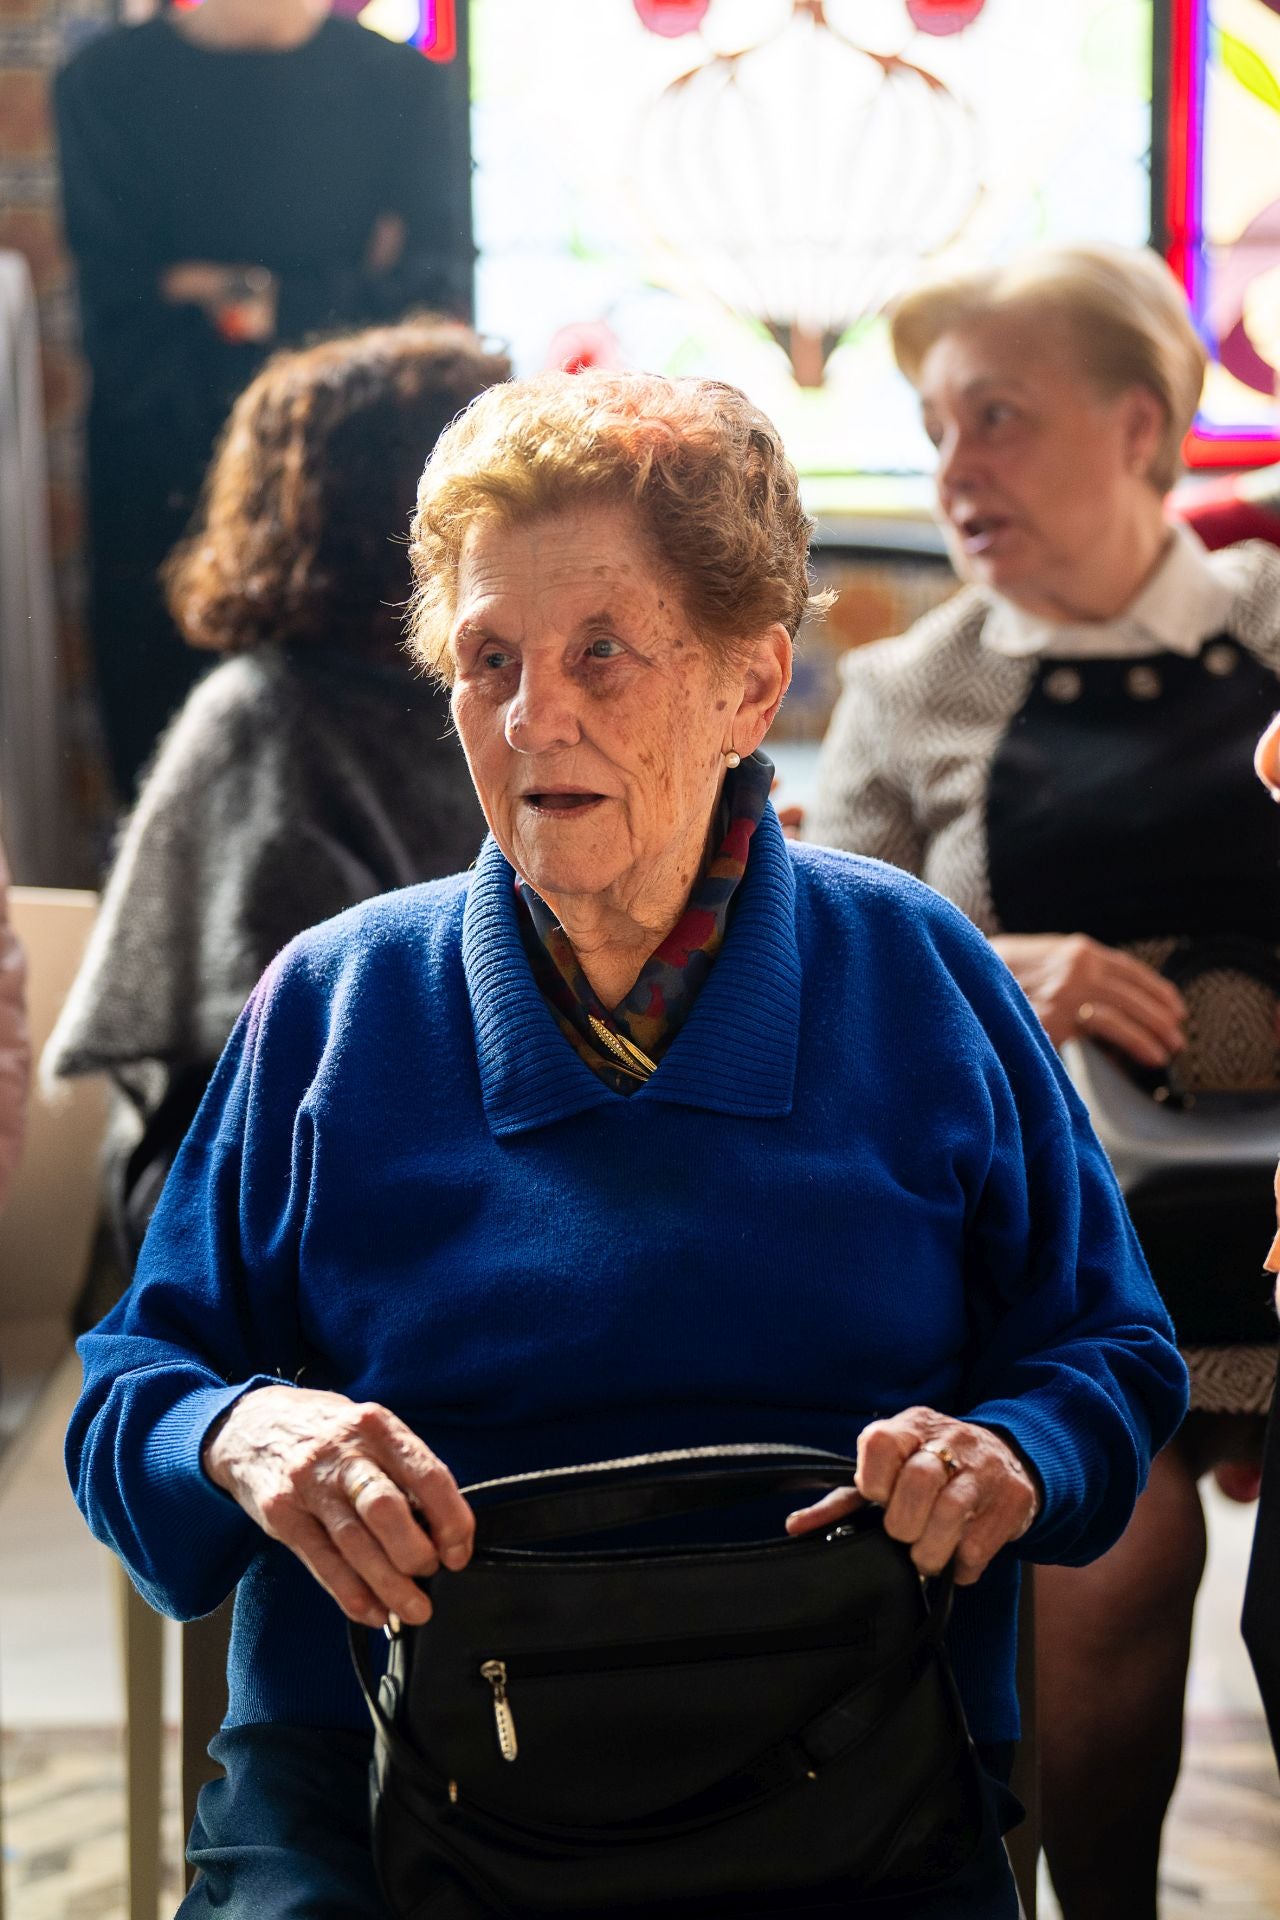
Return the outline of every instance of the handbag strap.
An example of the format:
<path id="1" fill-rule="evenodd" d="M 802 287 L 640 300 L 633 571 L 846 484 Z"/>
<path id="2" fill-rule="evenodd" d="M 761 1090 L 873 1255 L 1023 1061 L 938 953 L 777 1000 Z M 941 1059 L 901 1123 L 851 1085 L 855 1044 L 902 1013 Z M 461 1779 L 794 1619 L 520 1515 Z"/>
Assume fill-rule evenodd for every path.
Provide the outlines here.
<path id="1" fill-rule="evenodd" d="M 847 1456 L 815 1449 L 760 1443 L 673 1450 L 475 1483 L 461 1490 L 469 1500 L 478 1495 L 476 1549 L 480 1552 L 605 1532 L 780 1494 L 852 1485 L 857 1463 Z"/>
<path id="2" fill-rule="evenodd" d="M 950 1565 L 938 1577 L 922 1584 L 926 1605 L 925 1616 L 905 1647 L 793 1732 L 711 1787 L 629 1822 L 581 1828 L 526 1819 L 517 1822 L 469 1799 L 468 1814 L 509 1835 L 537 1837 L 542 1844 L 573 1849 L 583 1845 L 662 1838 L 734 1817 L 806 1779 L 815 1779 L 821 1768 L 846 1758 L 875 1733 L 936 1658 L 946 1659 L 944 1640 L 954 1590 L 953 1569 Z M 419 1754 L 386 1714 L 379 1699 L 368 1651 L 367 1631 L 348 1621 L 347 1634 L 352 1660 L 370 1715 L 393 1761 L 418 1788 L 443 1807 L 453 1802 L 450 1786 Z"/>

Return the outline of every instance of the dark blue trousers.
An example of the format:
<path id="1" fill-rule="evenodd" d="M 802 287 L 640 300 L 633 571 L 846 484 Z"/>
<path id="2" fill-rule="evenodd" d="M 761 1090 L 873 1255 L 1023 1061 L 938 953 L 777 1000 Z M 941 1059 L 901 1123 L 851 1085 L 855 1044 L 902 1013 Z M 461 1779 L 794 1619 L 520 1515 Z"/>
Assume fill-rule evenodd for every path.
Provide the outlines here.
<path id="1" fill-rule="evenodd" d="M 225 1730 L 213 1740 L 209 1753 L 226 1769 L 226 1777 L 201 1789 L 187 1856 L 199 1871 L 176 1920 L 363 1920 L 391 1920 L 377 1886 L 370 1848 L 367 1793 L 371 1738 L 348 1730 L 286 1728 L 264 1725 Z M 1000 1834 L 1021 1812 L 997 1776 L 1007 1770 L 1007 1753 L 985 1756 L 997 1772 L 989 1780 L 987 1829 L 975 1859 L 942 1891 L 923 1899 L 877 1903 L 860 1906 L 847 1920 L 1016 1920 L 1018 1904 Z M 438 1886 L 422 1888 L 422 1902 L 412 1920 L 483 1920 L 486 1911 L 442 1868 Z"/>

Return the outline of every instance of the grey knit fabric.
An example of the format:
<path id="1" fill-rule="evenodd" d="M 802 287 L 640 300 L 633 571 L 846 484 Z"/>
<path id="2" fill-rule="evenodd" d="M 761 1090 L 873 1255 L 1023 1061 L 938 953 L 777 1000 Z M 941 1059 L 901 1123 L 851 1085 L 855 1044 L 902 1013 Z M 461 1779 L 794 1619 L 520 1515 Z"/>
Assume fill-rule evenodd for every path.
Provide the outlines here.
<path id="1" fill-rule="evenodd" d="M 1026 699 L 1037 666 L 1034 658 L 1011 658 L 984 646 L 982 635 L 991 602 L 971 588 L 941 605 L 901 636 L 851 651 L 842 664 L 843 689 L 821 750 L 816 799 L 805 824 L 806 839 L 882 859 L 916 874 L 954 902 L 988 935 L 1001 931 L 991 898 L 986 845 L 987 788 L 992 758 L 1011 720 Z M 1228 623 L 1234 637 L 1272 671 L 1280 671 L 1280 551 L 1255 541 L 1239 549 L 1243 581 Z"/>
<path id="2" fill-rule="evenodd" d="M 215 1061 L 257 980 L 276 952 L 301 930 L 375 894 L 466 868 L 478 852 L 485 828 L 443 697 L 401 667 L 375 666 L 337 650 L 269 647 L 222 664 L 197 686 L 167 733 L 123 833 L 88 952 L 44 1055 L 46 1077 L 110 1070 L 146 1109 L 162 1095 L 168 1068 Z"/>

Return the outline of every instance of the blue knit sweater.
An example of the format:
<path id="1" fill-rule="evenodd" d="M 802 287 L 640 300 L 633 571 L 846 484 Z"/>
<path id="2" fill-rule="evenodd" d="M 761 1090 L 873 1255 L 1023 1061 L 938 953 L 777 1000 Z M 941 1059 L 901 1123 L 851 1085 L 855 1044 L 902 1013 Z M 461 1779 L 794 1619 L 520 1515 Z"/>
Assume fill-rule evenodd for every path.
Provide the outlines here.
<path id="1" fill-rule="evenodd" d="M 1033 1013 L 988 944 L 940 896 L 884 865 L 785 842 L 771 809 L 758 829 L 727 940 L 686 1024 L 650 1082 L 626 1099 L 608 1089 L 566 1044 L 532 980 L 517 926 L 512 870 L 489 841 L 473 874 L 381 897 L 302 936 L 272 966 L 244 1013 L 163 1193 L 130 1294 L 80 1345 L 86 1381 L 68 1436 L 68 1466 L 84 1515 L 156 1607 L 184 1619 L 212 1610 L 237 1582 L 228 1721 L 364 1726 L 336 1607 L 287 1550 L 267 1538 L 201 1471 L 200 1444 L 212 1421 L 247 1387 L 288 1380 L 384 1402 L 418 1431 L 461 1480 L 691 1443 L 785 1440 L 851 1451 L 866 1420 L 920 1403 L 1001 1428 L 1039 1470 L 1044 1506 L 1019 1555 L 1078 1563 L 1102 1552 L 1124 1528 L 1152 1456 L 1184 1414 L 1186 1377 L 1106 1163 Z M 956 1605 L 952 1651 L 976 1738 L 1014 1738 L 1015 1555 L 1007 1551 Z"/>

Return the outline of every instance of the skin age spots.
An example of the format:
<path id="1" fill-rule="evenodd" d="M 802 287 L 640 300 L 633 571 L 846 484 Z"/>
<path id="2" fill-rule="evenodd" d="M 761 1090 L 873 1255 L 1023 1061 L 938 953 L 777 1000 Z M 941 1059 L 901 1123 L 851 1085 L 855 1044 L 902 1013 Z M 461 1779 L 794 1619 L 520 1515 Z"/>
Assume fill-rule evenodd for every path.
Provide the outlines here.
<path id="1" fill-rule="evenodd" d="M 632 986 L 646 958 L 676 923 L 701 864 L 730 749 L 749 755 L 761 741 L 790 677 L 790 640 L 780 624 L 743 639 L 726 661 L 697 634 L 634 513 L 623 506 L 562 512 L 519 525 L 480 521 L 469 535 L 461 557 L 452 644 L 455 659 L 454 718 L 491 831 L 507 858 L 557 914 L 598 994 L 611 1006 Z"/>

